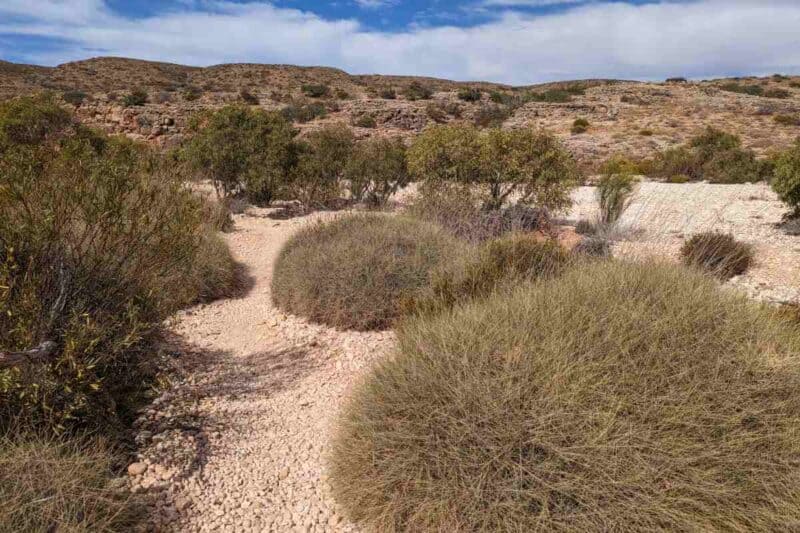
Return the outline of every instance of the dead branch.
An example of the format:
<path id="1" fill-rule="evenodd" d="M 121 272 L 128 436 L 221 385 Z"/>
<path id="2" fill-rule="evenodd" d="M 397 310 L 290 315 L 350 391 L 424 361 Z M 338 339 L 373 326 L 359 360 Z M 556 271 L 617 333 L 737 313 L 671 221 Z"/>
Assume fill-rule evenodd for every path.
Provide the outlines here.
<path id="1" fill-rule="evenodd" d="M 0 351 L 0 369 L 9 368 L 45 361 L 51 357 L 56 352 L 57 344 L 52 341 L 45 341 L 34 348 L 25 351 L 15 352 L 6 352 Z"/>

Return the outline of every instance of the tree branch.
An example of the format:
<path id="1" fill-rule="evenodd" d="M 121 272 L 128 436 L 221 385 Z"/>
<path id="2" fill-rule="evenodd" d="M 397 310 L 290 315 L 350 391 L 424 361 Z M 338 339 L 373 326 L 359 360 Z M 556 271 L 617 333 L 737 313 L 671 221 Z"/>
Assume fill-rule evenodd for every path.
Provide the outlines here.
<path id="1" fill-rule="evenodd" d="M 34 348 L 25 351 L 17 352 L 6 352 L 0 351 L 0 369 L 16 367 L 25 364 L 30 364 L 47 360 L 56 352 L 57 344 L 52 341 L 45 341 Z"/>

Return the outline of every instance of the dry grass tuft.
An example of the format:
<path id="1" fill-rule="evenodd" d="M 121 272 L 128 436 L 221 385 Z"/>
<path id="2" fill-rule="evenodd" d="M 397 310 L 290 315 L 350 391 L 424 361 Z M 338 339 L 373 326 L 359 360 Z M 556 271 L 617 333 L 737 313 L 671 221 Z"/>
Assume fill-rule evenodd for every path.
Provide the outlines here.
<path id="1" fill-rule="evenodd" d="M 341 329 L 371 330 L 389 328 L 400 313 L 401 301 L 428 284 L 431 271 L 443 261 L 457 256 L 462 248 L 454 238 L 435 226 L 406 217 L 355 214 L 340 217 L 330 222 L 317 222 L 298 232 L 283 248 L 276 263 L 272 283 L 272 295 L 275 305 L 288 312 Z"/>
<path id="2" fill-rule="evenodd" d="M 751 245 L 737 241 L 732 235 L 716 232 L 706 232 L 695 235 L 685 242 L 681 250 L 681 255 L 686 266 L 699 268 L 723 279 L 728 279 L 734 276 L 743 274 L 749 269 L 754 260 L 754 253 Z"/>
<path id="3" fill-rule="evenodd" d="M 95 440 L 86 442 L 50 439 L 31 435 L 12 439 L 0 436 L 0 531 L 19 532 L 49 531 L 63 533 L 133 531 L 142 507 L 122 490 L 111 486 L 109 479 L 112 468 L 112 454 L 102 441 Z"/>
<path id="4" fill-rule="evenodd" d="M 678 266 L 598 262 L 551 280 L 539 282 L 428 319 L 414 318 L 400 328 L 398 354 L 378 365 L 355 390 L 341 417 L 329 464 L 333 494 L 351 519 L 375 531 L 786 531 L 800 527 L 800 406 L 799 385 L 800 328 L 767 309 L 720 290 L 712 279 Z"/>

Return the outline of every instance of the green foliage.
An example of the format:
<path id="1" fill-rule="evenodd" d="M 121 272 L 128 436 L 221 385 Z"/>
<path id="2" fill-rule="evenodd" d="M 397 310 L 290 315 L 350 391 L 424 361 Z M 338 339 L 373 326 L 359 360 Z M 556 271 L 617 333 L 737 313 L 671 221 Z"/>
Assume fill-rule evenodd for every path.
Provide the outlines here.
<path id="1" fill-rule="evenodd" d="M 247 105 L 257 105 L 260 103 L 259 98 L 252 94 L 245 89 L 239 91 L 239 96 L 243 103 Z"/>
<path id="2" fill-rule="evenodd" d="M 386 87 L 381 89 L 379 93 L 380 98 L 385 99 L 393 100 L 397 98 L 397 94 L 395 89 L 390 87 Z"/>
<path id="3" fill-rule="evenodd" d="M 426 100 L 431 98 L 434 92 L 428 87 L 417 81 L 413 81 L 404 89 L 403 93 L 407 100 L 413 101 L 420 100 Z"/>
<path id="4" fill-rule="evenodd" d="M 491 104 L 483 104 L 476 109 L 473 116 L 473 123 L 480 128 L 499 128 L 506 120 L 512 116 L 512 108 L 506 106 Z"/>
<path id="5" fill-rule="evenodd" d="M 377 127 L 377 122 L 374 116 L 366 113 L 361 115 L 354 119 L 353 125 L 357 127 L 368 128 L 373 129 Z"/>
<path id="6" fill-rule="evenodd" d="M 800 126 L 800 115 L 794 115 L 783 114 L 779 115 L 776 115 L 773 120 L 778 124 L 786 126 Z"/>
<path id="7" fill-rule="evenodd" d="M 529 100 L 547 103 L 564 103 L 572 101 L 572 93 L 570 91 L 562 89 L 549 89 L 543 92 L 531 93 L 528 97 Z"/>
<path id="8" fill-rule="evenodd" d="M 615 157 L 606 162 L 601 169 L 602 176 L 597 184 L 597 193 L 600 210 L 600 222 L 605 225 L 613 224 L 617 222 L 629 204 L 638 179 L 635 175 L 637 168 L 636 164 L 622 157 Z"/>
<path id="9" fill-rule="evenodd" d="M 204 91 L 199 87 L 193 86 L 189 86 L 184 89 L 182 95 L 184 100 L 189 101 L 195 101 L 199 99 L 202 95 Z"/>
<path id="10" fill-rule="evenodd" d="M 345 90 L 338 88 L 337 88 L 335 92 L 335 95 L 337 99 L 343 100 L 347 100 L 352 99 L 352 95 Z"/>
<path id="11" fill-rule="evenodd" d="M 327 110 L 324 104 L 316 102 L 301 104 L 293 103 L 286 106 L 280 111 L 283 117 L 290 122 L 306 123 L 319 118 L 324 118 L 327 114 Z"/>
<path id="12" fill-rule="evenodd" d="M 790 98 L 792 94 L 791 92 L 784 89 L 777 88 L 773 89 L 769 89 L 764 92 L 763 96 L 767 98 L 784 99 Z"/>
<path id="13" fill-rule="evenodd" d="M 62 98 L 65 102 L 76 106 L 80 106 L 84 102 L 87 97 L 87 93 L 77 90 L 71 90 L 63 93 Z"/>
<path id="14" fill-rule="evenodd" d="M 307 96 L 313 98 L 320 98 L 329 96 L 330 92 L 330 88 L 326 85 L 318 84 L 304 84 L 301 88 L 302 92 Z"/>
<path id="15" fill-rule="evenodd" d="M 309 133 L 300 147 L 297 165 L 292 169 L 291 186 L 293 197 L 297 199 L 307 208 L 324 207 L 341 196 L 342 179 L 345 167 L 353 151 L 355 139 L 350 128 L 343 124 L 337 123 Z"/>
<path id="16" fill-rule="evenodd" d="M 719 277 L 725 279 L 745 273 L 753 262 L 753 251 L 751 246 L 737 241 L 732 235 L 715 232 L 704 232 L 694 236 L 684 243 L 681 249 L 681 255 L 685 264 L 692 267 L 698 267 Z"/>
<path id="17" fill-rule="evenodd" d="M 209 230 L 203 223 L 201 202 L 145 147 L 122 138 L 110 138 L 72 123 L 68 114 L 56 113 L 50 101 L 25 98 L 0 103 L 0 173 L 3 177 L 0 202 L 0 351 L 23 351 L 46 341 L 55 343 L 57 349 L 50 359 L 0 372 L 0 430 L 13 416 L 28 425 L 64 430 L 73 427 L 116 429 L 141 390 L 152 351 L 149 342 L 171 312 L 202 297 L 200 288 L 189 281 L 203 262 Z M 30 129 L 20 132 L 16 127 L 22 117 L 35 118 Z"/>
<path id="18" fill-rule="evenodd" d="M 792 216 L 796 217 L 800 217 L 800 139 L 793 146 L 778 155 L 775 159 L 774 178 L 771 183 L 773 189 L 778 195 L 780 199 L 792 209 Z"/>
<path id="19" fill-rule="evenodd" d="M 56 439 L 34 435 L 0 437 L 0 527 L 3 531 L 30 532 L 56 531 L 70 533 L 85 531 L 108 532 L 135 531 L 145 508 L 121 489 L 112 486 L 111 479 L 114 466 L 114 456 L 107 444 L 98 439 L 89 441 Z"/>
<path id="20" fill-rule="evenodd" d="M 477 102 L 481 100 L 483 92 L 479 89 L 475 88 L 463 88 L 458 91 L 458 98 L 463 101 L 468 102 Z"/>
<path id="21" fill-rule="evenodd" d="M 588 120 L 584 118 L 579 118 L 574 120 L 571 129 L 571 134 L 581 134 L 586 132 L 589 128 L 590 124 Z"/>
<path id="22" fill-rule="evenodd" d="M 369 205 L 375 207 L 385 205 L 389 198 L 399 190 L 407 185 L 409 181 L 406 158 L 406 149 L 402 139 L 373 138 L 361 142 L 356 145 L 344 168 L 344 176 L 349 185 L 351 197 L 357 201 L 364 201 Z"/>
<path id="23" fill-rule="evenodd" d="M 742 85 L 738 83 L 734 82 L 730 82 L 724 84 L 719 87 L 725 91 L 732 92 L 754 96 L 764 96 L 764 88 L 760 85 Z"/>
<path id="24" fill-rule="evenodd" d="M 566 266 L 570 257 L 558 242 L 551 240 L 541 240 L 529 233 L 513 233 L 497 239 L 490 240 L 475 254 L 466 254 L 461 261 L 451 262 L 434 271 L 430 285 L 409 301 L 405 308 L 408 313 L 424 314 L 440 312 L 476 299 L 485 297 L 497 290 L 512 287 L 526 281 L 558 275 Z"/>
<path id="25" fill-rule="evenodd" d="M 347 215 L 331 221 L 307 226 L 292 237 L 282 250 L 275 265 L 272 287 L 272 297 L 276 306 L 288 312 L 341 329 L 376 330 L 390 328 L 401 313 L 401 302 L 428 284 L 431 271 L 445 260 L 452 259 L 461 249 L 454 239 L 434 226 L 408 218 L 382 215 Z"/>
<path id="26" fill-rule="evenodd" d="M 142 106 L 148 102 L 148 96 L 147 92 L 141 89 L 137 89 L 126 95 L 123 99 L 123 104 L 127 107 Z"/>
<path id="27" fill-rule="evenodd" d="M 572 157 L 555 137 L 547 133 L 528 130 L 510 130 L 492 129 L 482 133 L 469 125 L 444 125 L 428 128 L 415 139 L 409 151 L 409 168 L 413 175 L 426 182 L 429 189 L 448 181 L 469 187 L 479 185 L 485 206 L 490 209 L 499 208 L 514 195 L 519 204 L 531 204 L 549 209 L 562 209 L 570 205 L 569 189 L 577 181 L 578 171 Z"/>
<path id="28" fill-rule="evenodd" d="M 605 261 L 571 269 L 556 279 L 532 283 L 440 314 L 409 319 L 398 328 L 398 347 L 392 357 L 379 360 L 354 388 L 337 422 L 328 468 L 332 494 L 346 516 L 364 530 L 408 532 L 478 531 L 776 531 L 800 520 L 800 493 L 790 489 L 796 482 L 797 434 L 800 429 L 800 373 L 794 363 L 800 350 L 800 328 L 777 313 L 719 289 L 714 281 L 676 266 Z"/>
<path id="29" fill-rule="evenodd" d="M 281 114 L 238 106 L 227 106 L 214 112 L 201 114 L 194 118 L 192 126 L 194 134 L 185 148 L 185 156 L 190 168 L 201 177 L 212 180 L 219 194 L 226 197 L 244 192 L 255 203 L 268 204 L 285 188 L 288 174 L 296 162 L 298 149 L 294 139 L 296 132 Z"/>
<path id="30" fill-rule="evenodd" d="M 667 78 L 666 81 L 668 83 L 686 83 L 689 81 L 684 77 L 670 77 L 672 78 Z"/>

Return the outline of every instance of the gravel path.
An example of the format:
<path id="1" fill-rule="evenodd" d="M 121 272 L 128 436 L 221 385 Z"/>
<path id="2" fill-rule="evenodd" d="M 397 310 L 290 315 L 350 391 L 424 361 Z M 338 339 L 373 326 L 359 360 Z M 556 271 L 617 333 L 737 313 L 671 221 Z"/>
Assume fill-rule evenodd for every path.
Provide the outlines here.
<path id="1" fill-rule="evenodd" d="M 273 263 L 282 244 L 308 217 L 279 221 L 267 218 L 267 211 L 251 209 L 247 216 L 236 216 L 236 231 L 226 237 L 236 258 L 246 266 L 253 285 L 245 297 L 217 302 L 181 313 L 173 329 L 176 335 L 174 349 L 180 356 L 183 378 L 139 420 L 143 450 L 135 471 L 146 469 L 133 477 L 136 490 L 145 491 L 156 498 L 155 528 L 184 531 L 354 531 L 336 512 L 327 491 L 324 472 L 324 458 L 332 421 L 343 394 L 366 363 L 389 350 L 393 342 L 392 334 L 339 332 L 284 315 L 270 304 L 270 282 Z"/>

